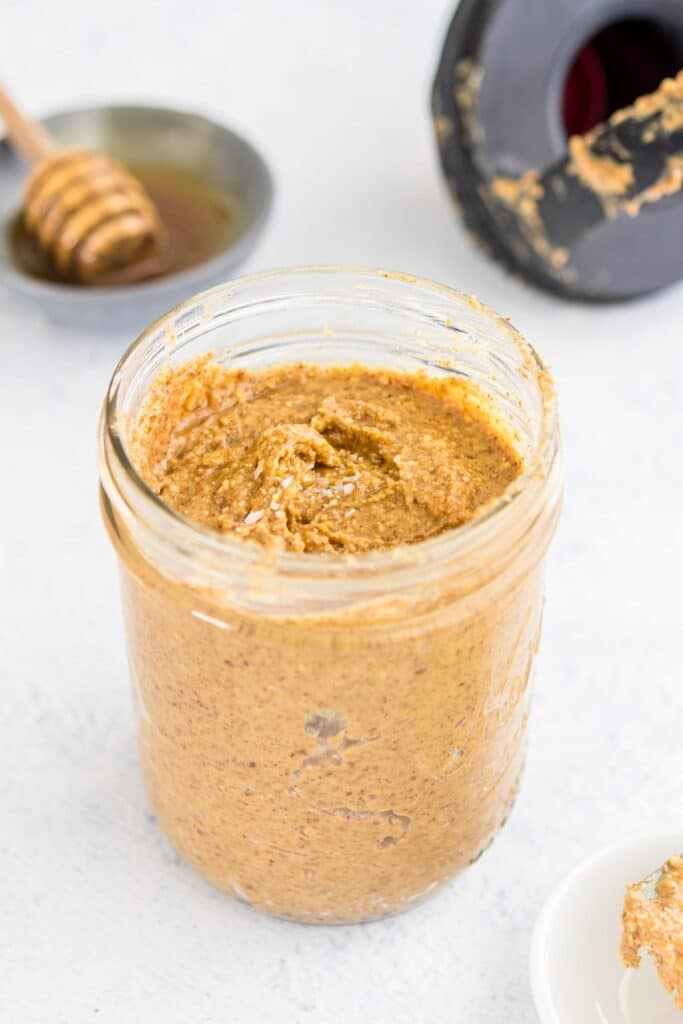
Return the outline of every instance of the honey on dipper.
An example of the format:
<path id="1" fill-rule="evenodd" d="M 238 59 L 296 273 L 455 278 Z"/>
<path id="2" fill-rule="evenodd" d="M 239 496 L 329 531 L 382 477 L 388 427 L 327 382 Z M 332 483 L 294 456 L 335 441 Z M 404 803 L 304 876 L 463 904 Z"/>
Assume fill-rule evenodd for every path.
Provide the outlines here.
<path id="1" fill-rule="evenodd" d="M 7 94 L 0 88 L 0 110 L 13 146 L 32 168 L 24 189 L 22 211 L 11 227 L 11 246 L 16 264 L 29 275 L 56 282 L 94 286 L 131 284 L 177 272 L 205 261 L 220 252 L 232 233 L 236 219 L 231 198 L 209 187 L 184 170 L 166 167 L 144 167 L 136 174 L 113 157 L 85 147 L 60 148 L 42 126 L 25 118 Z"/>

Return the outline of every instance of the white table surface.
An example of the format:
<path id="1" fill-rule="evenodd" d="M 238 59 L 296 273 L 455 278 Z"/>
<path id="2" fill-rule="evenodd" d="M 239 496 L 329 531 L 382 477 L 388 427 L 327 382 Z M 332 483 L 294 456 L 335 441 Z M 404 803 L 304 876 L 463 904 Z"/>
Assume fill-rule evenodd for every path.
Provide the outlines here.
<path id="1" fill-rule="evenodd" d="M 224 1024 L 342 1024 L 525 1024 L 536 1020 L 526 972 L 530 928 L 547 890 L 578 856 L 623 833 L 679 823 L 683 814 L 682 683 L 683 346 L 680 286 L 636 304 L 598 308 L 560 303 L 507 277 L 475 250 L 456 220 L 439 176 L 428 115 L 428 90 L 450 9 L 444 0 L 212 3 L 119 1 L 114 4 L 5 0 L 0 13 L 4 78 L 35 112 L 110 98 L 155 101 L 205 110 L 248 134 L 271 162 L 279 185 L 275 214 L 247 270 L 304 262 L 343 262 L 387 266 L 449 281 L 510 315 L 555 368 L 566 444 L 567 506 L 550 562 L 547 607 L 525 784 L 511 819 L 489 854 L 432 901 L 404 916 L 362 927 L 312 928 L 270 920 L 211 889 L 173 854 L 150 813 L 138 773 L 113 554 L 97 516 L 94 432 L 97 409 L 113 366 L 130 336 L 114 329 L 97 333 L 55 328 L 2 295 L 0 623 L 0 1019 L 8 1024 Z"/>

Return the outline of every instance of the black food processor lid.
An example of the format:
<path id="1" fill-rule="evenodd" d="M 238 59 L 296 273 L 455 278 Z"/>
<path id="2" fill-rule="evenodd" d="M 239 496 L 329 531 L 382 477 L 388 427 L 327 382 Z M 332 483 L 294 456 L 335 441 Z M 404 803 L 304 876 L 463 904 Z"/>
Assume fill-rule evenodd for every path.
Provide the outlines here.
<path id="1" fill-rule="evenodd" d="M 683 0 L 462 0 L 450 25 L 433 89 L 433 112 L 443 171 L 466 223 L 485 249 L 508 267 L 538 285 L 568 297 L 601 300 L 623 299 L 646 293 L 683 277 L 683 74 L 676 76 L 683 65 Z"/>

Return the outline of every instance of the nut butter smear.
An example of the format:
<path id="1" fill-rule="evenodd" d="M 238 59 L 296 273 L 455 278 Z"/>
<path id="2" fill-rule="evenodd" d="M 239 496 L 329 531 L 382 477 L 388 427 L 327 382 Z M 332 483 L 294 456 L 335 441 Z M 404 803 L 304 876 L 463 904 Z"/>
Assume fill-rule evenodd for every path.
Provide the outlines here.
<path id="1" fill-rule="evenodd" d="M 408 591 L 375 590 L 382 597 L 346 599 L 329 606 L 310 598 L 304 576 L 296 586 L 306 603 L 250 604 L 243 574 L 213 586 L 191 571 L 169 572 L 147 555 L 111 508 L 110 532 L 123 562 L 123 594 L 132 673 L 138 709 L 141 765 L 156 815 L 177 849 L 214 884 L 268 912 L 304 921 L 349 922 L 374 918 L 409 907 L 478 857 L 507 818 L 520 781 L 530 692 L 527 684 L 540 632 L 543 555 L 556 519 L 555 505 L 513 544 L 499 537 L 505 556 L 479 555 L 464 585 L 460 565 L 427 562 Z M 323 555 L 334 564 L 421 541 L 470 521 L 514 480 L 523 466 L 483 393 L 465 380 L 353 366 L 332 368 L 295 364 L 263 370 L 235 370 L 206 356 L 159 371 L 129 433 L 128 449 L 139 472 L 164 502 L 193 520 L 256 548 Z M 275 563 L 265 557 L 260 578 L 279 595 Z"/>
<path id="2" fill-rule="evenodd" d="M 521 471 L 520 460 L 478 408 L 476 390 L 461 381 L 353 366 L 327 369 L 301 364 L 257 372 L 235 371 L 203 357 L 158 376 L 138 423 L 134 438 L 134 455 L 144 478 L 168 504 L 198 522 L 222 532 L 295 551 L 359 553 L 424 540 L 469 520 L 482 505 L 499 495 Z"/>
<path id="3" fill-rule="evenodd" d="M 642 881 L 628 886 L 622 914 L 622 925 L 621 958 L 626 966 L 636 969 L 640 966 L 642 956 L 646 953 L 651 956 L 665 989 L 674 996 L 677 1006 L 683 1011 L 683 856 L 676 856 L 667 861 L 660 869 Z"/>

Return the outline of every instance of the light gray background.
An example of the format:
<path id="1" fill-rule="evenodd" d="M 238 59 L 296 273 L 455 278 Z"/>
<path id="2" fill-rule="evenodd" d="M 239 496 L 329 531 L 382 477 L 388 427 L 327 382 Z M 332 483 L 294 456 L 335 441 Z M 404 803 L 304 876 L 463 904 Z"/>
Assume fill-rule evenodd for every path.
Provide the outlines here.
<path id="1" fill-rule="evenodd" d="M 535 1020 L 526 974 L 531 924 L 549 887 L 576 858 L 618 834 L 681 821 L 683 492 L 681 288 L 636 304 L 605 308 L 563 304 L 509 279 L 475 250 L 454 217 L 438 173 L 427 110 L 428 88 L 450 9 L 444 0 L 174 2 L 61 3 L 7 0 L 0 5 L 2 76 L 35 112 L 104 99 L 136 99 L 202 109 L 249 135 L 272 163 L 279 189 L 275 214 L 249 269 L 314 261 L 378 264 L 434 277 L 472 292 L 512 317 L 554 367 L 559 387 L 566 445 L 567 506 L 549 566 L 548 600 L 525 784 L 509 825 L 484 859 L 429 903 L 399 918 L 359 928 L 317 929 L 274 922 L 214 891 L 175 857 L 151 817 L 138 775 L 113 555 L 97 516 L 94 432 L 99 403 L 114 363 L 130 338 L 114 327 L 98 333 L 56 329 L 1 297 L 0 642 L 0 1018 L 10 1024 L 215 1024 L 335 1024 L 526 1024 Z"/>

